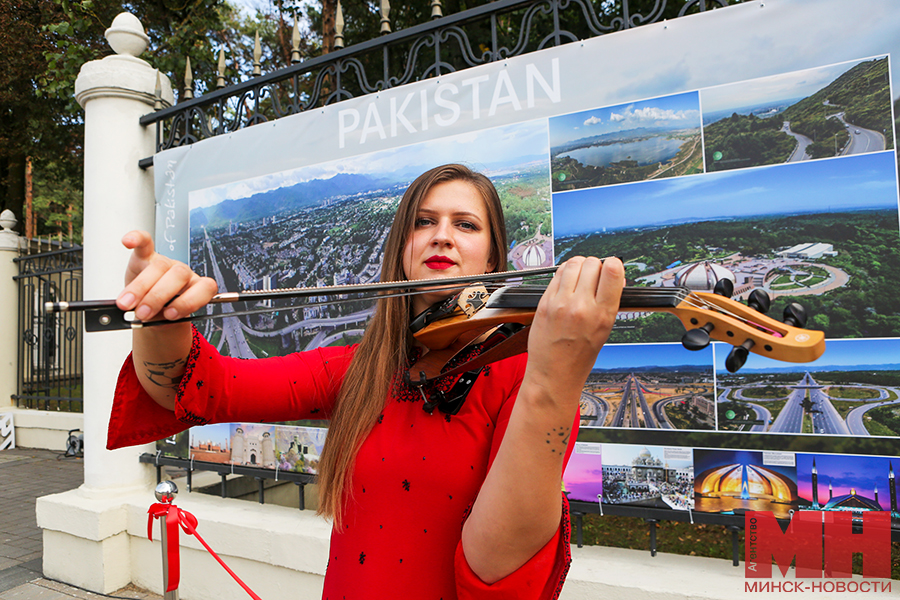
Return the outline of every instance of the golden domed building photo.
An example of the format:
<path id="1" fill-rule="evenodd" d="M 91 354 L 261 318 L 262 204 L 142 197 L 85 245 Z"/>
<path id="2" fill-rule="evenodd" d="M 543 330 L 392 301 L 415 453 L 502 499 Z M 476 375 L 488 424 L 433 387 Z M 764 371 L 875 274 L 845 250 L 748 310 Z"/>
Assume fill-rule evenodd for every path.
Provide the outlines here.
<path id="1" fill-rule="evenodd" d="M 776 517 L 787 518 L 797 507 L 798 497 L 797 492 L 796 469 L 793 460 L 793 453 L 765 453 L 779 455 L 773 460 L 764 461 L 764 453 L 751 451 L 705 450 L 694 450 L 695 472 L 694 491 L 695 509 L 703 512 L 736 513 L 747 511 L 772 511 Z"/>

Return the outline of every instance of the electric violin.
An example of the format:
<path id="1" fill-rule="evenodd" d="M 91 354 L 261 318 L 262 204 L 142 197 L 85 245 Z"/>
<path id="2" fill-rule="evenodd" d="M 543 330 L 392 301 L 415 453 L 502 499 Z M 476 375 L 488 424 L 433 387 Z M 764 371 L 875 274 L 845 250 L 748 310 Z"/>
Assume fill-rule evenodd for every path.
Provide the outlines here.
<path id="1" fill-rule="evenodd" d="M 753 290 L 746 304 L 732 300 L 733 284 L 728 280 L 720 280 L 713 293 L 692 291 L 684 287 L 660 288 L 624 287 L 618 312 L 667 312 L 678 317 L 687 330 L 681 341 L 686 349 L 696 351 L 705 348 L 714 339 L 734 346 L 724 362 L 729 372 L 735 372 L 743 366 L 751 352 L 779 361 L 803 363 L 817 360 L 825 350 L 824 332 L 803 329 L 807 319 L 806 310 L 799 303 L 790 303 L 784 308 L 783 323 L 764 315 L 771 308 L 771 300 L 763 290 Z M 418 316 L 411 325 L 415 338 L 430 350 L 410 370 L 409 382 L 421 387 L 436 378 L 466 371 L 527 350 L 528 327 L 533 319 L 544 288 L 530 286 L 507 286 L 487 295 L 485 288 L 469 288 Z M 442 372 L 443 366 L 475 340 L 498 327 L 510 323 L 522 326 L 503 334 L 498 342 L 495 338 L 479 357 L 448 372 Z"/>
<path id="2" fill-rule="evenodd" d="M 486 274 L 474 276 L 308 288 L 296 288 L 222 293 L 215 296 L 209 304 L 325 296 L 346 296 L 380 298 L 446 290 L 458 292 L 416 317 L 410 325 L 414 337 L 429 350 L 407 373 L 410 383 L 421 387 L 436 378 L 465 372 L 526 350 L 528 330 L 545 287 L 522 284 L 524 278 L 551 275 L 557 267 Z M 624 287 L 618 311 L 631 313 L 664 312 L 675 315 L 687 330 L 682 339 L 684 348 L 696 351 L 707 347 L 713 339 L 733 346 L 724 364 L 730 372 L 736 372 L 746 361 L 750 352 L 780 361 L 803 363 L 817 360 L 825 350 L 824 332 L 804 329 L 808 317 L 802 305 L 790 302 L 784 310 L 783 322 L 766 316 L 772 302 L 765 291 L 758 289 L 749 294 L 747 305 L 732 299 L 734 289 L 731 280 L 720 280 L 712 293 L 693 291 L 684 287 Z M 270 307 L 245 311 L 195 315 L 175 321 L 159 320 L 144 322 L 134 319 L 132 313 L 118 309 L 114 299 L 63 303 L 45 303 L 45 313 L 84 311 L 86 330 L 90 332 L 135 328 L 214 318 L 233 317 L 285 309 Z M 474 343 L 487 344 L 478 357 L 449 371 L 442 371 L 449 361 Z M 513 282 L 518 285 L 496 286 L 497 281 Z"/>

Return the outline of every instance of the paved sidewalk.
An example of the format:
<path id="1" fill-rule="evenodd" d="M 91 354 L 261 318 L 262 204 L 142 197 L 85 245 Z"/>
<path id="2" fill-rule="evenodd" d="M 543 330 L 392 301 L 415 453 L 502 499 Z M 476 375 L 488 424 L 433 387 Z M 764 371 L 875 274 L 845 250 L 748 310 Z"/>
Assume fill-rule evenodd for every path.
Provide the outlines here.
<path id="1" fill-rule="evenodd" d="M 81 459 L 63 458 L 59 452 L 25 449 L 0 450 L 0 538 L 0 600 L 67 600 L 74 598 L 85 600 L 106 597 L 42 578 L 42 532 L 36 525 L 35 502 L 38 497 L 73 489 L 83 484 L 83 464 Z M 114 593 L 116 597 L 151 600 L 161 598 L 145 591 L 130 587 Z"/>

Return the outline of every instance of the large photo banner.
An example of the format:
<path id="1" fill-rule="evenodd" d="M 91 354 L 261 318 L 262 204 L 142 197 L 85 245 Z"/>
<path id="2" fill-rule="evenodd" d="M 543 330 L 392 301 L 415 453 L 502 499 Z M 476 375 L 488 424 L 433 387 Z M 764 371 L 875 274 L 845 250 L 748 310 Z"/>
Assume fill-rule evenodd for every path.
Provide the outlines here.
<path id="1" fill-rule="evenodd" d="M 630 286 L 710 292 L 723 279 L 733 283 L 733 300 L 747 302 L 755 289 L 770 297 L 774 319 L 792 302 L 804 305 L 807 328 L 824 332 L 828 349 L 812 363 L 785 363 L 753 354 L 736 374 L 725 368 L 732 345 L 715 342 L 693 353 L 684 349 L 682 322 L 665 313 L 623 312 L 582 393 L 580 438 L 564 481 L 573 500 L 720 512 L 755 509 L 785 514 L 800 507 L 841 507 L 867 500 L 866 510 L 897 510 L 893 471 L 900 448 L 900 303 L 894 289 L 900 278 L 900 222 L 895 134 L 900 28 L 892 0 L 870 0 L 860 12 L 840 0 L 773 0 L 736 6 L 574 43 L 365 96 L 156 155 L 157 246 L 218 282 L 221 292 L 379 282 L 382 247 L 398 201 L 413 178 L 436 165 L 459 161 L 490 177 L 501 195 L 510 245 L 506 267 L 519 270 L 552 265 L 576 255 L 623 257 Z M 249 359 L 359 341 L 374 307 L 369 301 L 330 303 L 313 300 L 304 304 L 261 303 L 252 317 L 223 316 L 199 325 L 202 334 L 223 353 Z M 301 422 L 264 427 L 237 424 L 162 443 L 161 447 L 202 460 L 313 472 L 325 430 Z"/>

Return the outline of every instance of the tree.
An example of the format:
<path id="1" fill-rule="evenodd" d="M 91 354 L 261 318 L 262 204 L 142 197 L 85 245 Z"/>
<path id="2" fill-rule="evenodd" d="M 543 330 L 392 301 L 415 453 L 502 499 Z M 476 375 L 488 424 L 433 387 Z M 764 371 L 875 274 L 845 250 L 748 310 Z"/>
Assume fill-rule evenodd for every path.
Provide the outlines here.
<path id="1" fill-rule="evenodd" d="M 34 167 L 34 203 L 42 211 L 36 223 L 38 235 L 61 233 L 68 236 L 69 221 L 73 220 L 75 239 L 80 238 L 81 193 L 83 174 L 83 116 L 74 98 L 74 83 L 82 64 L 111 53 L 103 35 L 115 16 L 122 11 L 122 3 L 106 0 L 0 0 L 0 43 L 4 50 L 0 59 L 0 178 L 0 208 L 11 208 L 22 221 L 24 200 L 25 158 L 32 157 Z M 210 31 L 223 32 L 224 0 L 203 0 L 177 5 L 169 0 L 134 0 L 127 8 L 139 15 L 152 44 L 147 59 L 171 77 L 177 71 L 184 72 L 185 56 L 195 56 L 195 78 L 203 89 L 215 84 L 215 62 Z"/>

